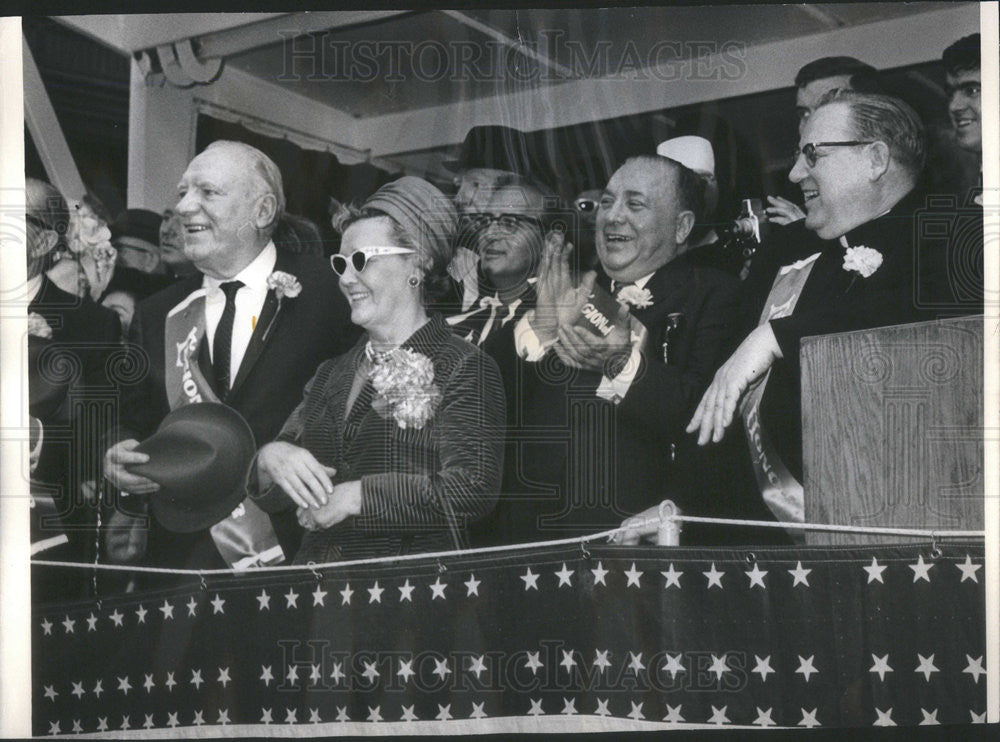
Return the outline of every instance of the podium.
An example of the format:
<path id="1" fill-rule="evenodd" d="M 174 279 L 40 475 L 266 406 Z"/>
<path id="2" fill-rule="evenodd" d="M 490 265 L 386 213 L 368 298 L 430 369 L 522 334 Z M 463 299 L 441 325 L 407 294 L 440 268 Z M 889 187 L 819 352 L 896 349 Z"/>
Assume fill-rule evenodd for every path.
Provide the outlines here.
<path id="1" fill-rule="evenodd" d="M 978 530 L 984 525 L 983 422 L 983 316 L 975 316 L 806 338 L 801 343 L 805 518 L 807 522 L 872 527 Z M 901 537 L 809 532 L 806 537 L 809 544 L 905 543 Z"/>

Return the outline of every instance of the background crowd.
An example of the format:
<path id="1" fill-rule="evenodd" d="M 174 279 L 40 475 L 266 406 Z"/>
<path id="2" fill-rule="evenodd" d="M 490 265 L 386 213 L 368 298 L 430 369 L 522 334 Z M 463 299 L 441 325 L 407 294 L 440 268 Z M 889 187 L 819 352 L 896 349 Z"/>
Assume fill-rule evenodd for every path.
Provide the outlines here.
<path id="1" fill-rule="evenodd" d="M 333 205 L 339 245 L 325 244 L 315 223 L 286 212 L 282 172 L 266 154 L 244 143 L 217 140 L 188 163 L 174 203 L 162 213 L 131 208 L 114 220 L 92 196 L 71 207 L 48 182 L 27 180 L 29 356 L 32 438 L 33 548 L 47 558 L 193 569 L 332 560 L 563 538 L 636 523 L 666 498 L 690 514 L 800 522 L 803 516 L 799 341 L 806 336 L 983 312 L 982 176 L 946 196 L 958 223 L 949 235 L 929 235 L 919 226 L 942 196 L 940 179 L 928 169 L 925 127 L 907 103 L 882 91 L 877 70 L 855 59 L 835 56 L 807 64 L 795 78 L 800 140 L 789 178 L 802 199 L 771 196 L 732 219 L 718 210 L 735 195 L 720 192 L 712 143 L 681 131 L 652 152 L 625 160 L 602 187 L 566 203 L 525 156 L 524 134 L 504 126 L 474 127 L 455 162 L 453 195 L 411 175 L 386 184 L 356 206 Z M 239 412 L 256 442 L 242 473 L 222 470 L 196 446 L 213 447 L 208 423 L 196 424 L 172 455 L 202 479 L 179 489 L 142 447 L 186 406 L 216 402 Z M 954 141 L 981 158 L 979 34 L 961 39 L 943 52 Z M 68 599 L 137 584 L 126 576 L 98 586 L 90 574 L 35 570 L 36 600 Z M 789 542 L 794 531 L 691 527 L 685 543 Z M 634 542 L 641 536 L 636 528 L 619 533 L 618 541 Z"/>

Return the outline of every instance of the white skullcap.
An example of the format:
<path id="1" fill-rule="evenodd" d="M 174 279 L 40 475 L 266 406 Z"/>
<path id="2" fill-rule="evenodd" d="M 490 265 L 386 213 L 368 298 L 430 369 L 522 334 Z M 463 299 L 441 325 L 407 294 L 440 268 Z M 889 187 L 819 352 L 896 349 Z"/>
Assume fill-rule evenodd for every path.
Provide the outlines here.
<path id="1" fill-rule="evenodd" d="M 659 144 L 656 151 L 658 155 L 666 157 L 680 163 L 700 175 L 715 178 L 715 162 L 713 149 L 711 143 L 705 138 L 698 136 L 680 136 L 665 141 Z"/>

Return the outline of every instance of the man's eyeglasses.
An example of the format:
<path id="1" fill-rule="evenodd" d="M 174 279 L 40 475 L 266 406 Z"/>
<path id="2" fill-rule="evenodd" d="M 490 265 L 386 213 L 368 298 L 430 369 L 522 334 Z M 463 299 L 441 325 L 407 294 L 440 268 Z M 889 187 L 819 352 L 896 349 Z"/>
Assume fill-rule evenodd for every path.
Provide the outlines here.
<path id="1" fill-rule="evenodd" d="M 523 224 L 529 224 L 537 227 L 544 232 L 544 226 L 541 220 L 532 216 L 517 214 L 490 214 L 483 213 L 473 216 L 473 223 L 477 231 L 484 231 L 489 228 L 492 224 L 496 223 L 499 229 L 504 232 L 509 234 L 513 233 Z"/>
<path id="2" fill-rule="evenodd" d="M 339 254 L 332 255 L 330 259 L 331 267 L 338 276 L 342 276 L 346 273 L 349 262 L 356 272 L 361 273 L 372 258 L 379 256 L 416 253 L 415 249 L 392 246 L 371 246 L 361 248 L 346 256 Z"/>
<path id="3" fill-rule="evenodd" d="M 814 167 L 817 162 L 817 156 L 816 149 L 820 147 L 847 147 L 867 145 L 875 142 L 872 141 L 834 141 L 830 142 L 825 142 L 807 143 L 801 148 L 795 149 L 795 162 L 800 156 L 804 156 L 809 167 Z"/>

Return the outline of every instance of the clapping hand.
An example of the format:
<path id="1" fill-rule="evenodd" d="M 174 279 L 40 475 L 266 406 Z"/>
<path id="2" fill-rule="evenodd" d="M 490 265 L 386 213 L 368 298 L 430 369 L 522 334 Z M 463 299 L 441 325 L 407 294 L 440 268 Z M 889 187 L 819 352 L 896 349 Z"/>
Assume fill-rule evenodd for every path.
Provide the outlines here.
<path id="1" fill-rule="evenodd" d="M 779 197 L 768 196 L 767 198 L 771 206 L 764 208 L 770 222 L 784 226 L 788 224 L 805 218 L 805 214 L 799 206 L 789 200 Z"/>
<path id="2" fill-rule="evenodd" d="M 563 234 L 553 230 L 546 237 L 539 265 L 536 287 L 536 305 L 531 327 L 541 343 L 549 343 L 557 338 L 559 327 L 571 323 L 580 310 L 591 290 L 582 291 L 574 287 L 569 265 L 569 256 L 573 248 L 571 243 L 566 243 Z M 594 283 L 591 277 L 589 286 Z"/>
<path id="3" fill-rule="evenodd" d="M 555 351 L 564 364 L 571 367 L 594 371 L 599 371 L 610 378 L 615 376 L 620 372 L 620 368 L 631 352 L 632 322 L 637 322 L 630 314 L 626 306 L 620 304 L 613 330 L 606 336 L 600 337 L 586 329 L 571 323 L 560 325 L 558 332 L 558 342 L 555 346 Z M 594 274 L 590 271 L 581 284 L 581 289 L 586 291 L 585 297 L 593 290 Z"/>
<path id="4" fill-rule="evenodd" d="M 782 354 L 769 323 L 765 323 L 750 333 L 733 354 L 717 371 L 711 384 L 706 391 L 686 429 L 689 434 L 698 430 L 698 445 L 706 445 L 710 439 L 716 443 L 721 441 L 725 430 L 733 420 L 739 400 L 750 385 L 764 374 Z"/>

